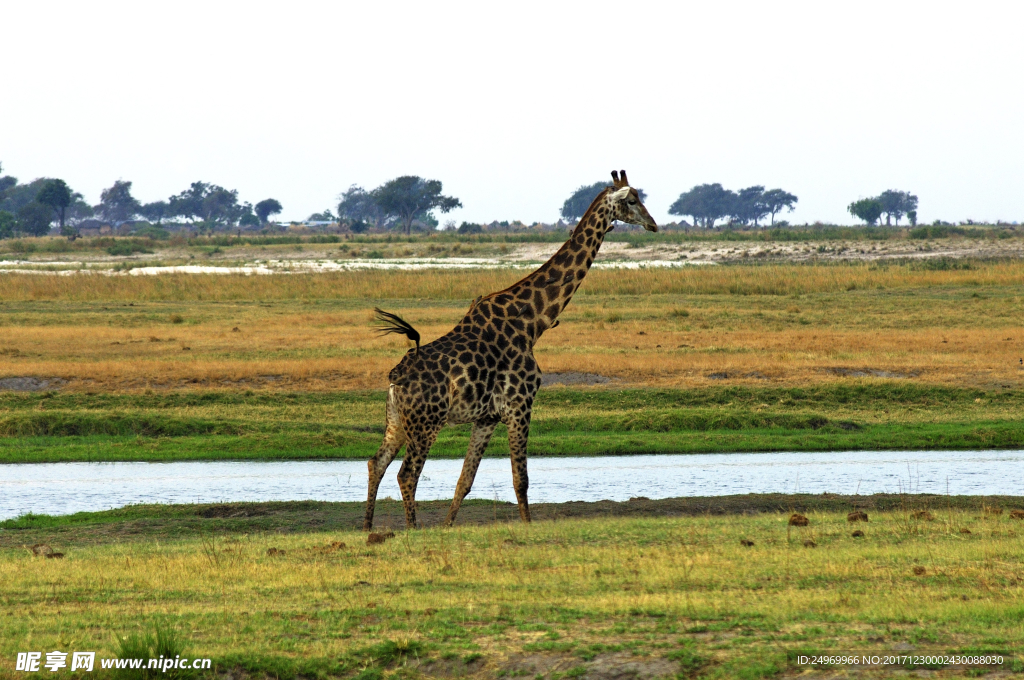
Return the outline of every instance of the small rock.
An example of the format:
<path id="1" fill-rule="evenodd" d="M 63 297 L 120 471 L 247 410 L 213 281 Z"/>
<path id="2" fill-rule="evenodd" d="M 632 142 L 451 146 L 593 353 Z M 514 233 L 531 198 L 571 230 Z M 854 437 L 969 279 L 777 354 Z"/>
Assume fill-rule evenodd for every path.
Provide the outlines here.
<path id="1" fill-rule="evenodd" d="M 917 566 L 913 567 L 913 573 L 918 576 L 921 576 L 926 574 L 926 568 L 922 566 Z"/>
<path id="2" fill-rule="evenodd" d="M 853 532 L 852 532 L 851 536 L 857 538 L 864 537 L 865 535 L 863 531 L 861 530 L 857 530 Z"/>
<path id="3" fill-rule="evenodd" d="M 848 513 L 847 518 L 848 522 L 852 523 L 861 521 L 865 522 L 869 521 L 868 516 L 865 512 L 859 510 Z"/>

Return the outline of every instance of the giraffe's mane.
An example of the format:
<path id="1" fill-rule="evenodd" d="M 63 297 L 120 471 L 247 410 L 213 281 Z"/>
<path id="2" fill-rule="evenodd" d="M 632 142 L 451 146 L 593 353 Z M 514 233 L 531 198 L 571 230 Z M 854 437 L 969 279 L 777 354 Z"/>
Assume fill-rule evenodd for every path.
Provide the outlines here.
<path id="1" fill-rule="evenodd" d="M 593 200 L 587 210 L 577 224 L 577 228 L 585 223 L 597 207 L 600 199 L 610 192 L 618 190 L 614 185 L 609 185 L 602 190 Z M 521 284 L 539 272 L 539 269 L 532 272 L 506 288 L 484 296 L 483 299 L 488 299 L 507 292 Z M 572 239 L 575 229 L 570 234 L 566 242 L 567 243 Z"/>

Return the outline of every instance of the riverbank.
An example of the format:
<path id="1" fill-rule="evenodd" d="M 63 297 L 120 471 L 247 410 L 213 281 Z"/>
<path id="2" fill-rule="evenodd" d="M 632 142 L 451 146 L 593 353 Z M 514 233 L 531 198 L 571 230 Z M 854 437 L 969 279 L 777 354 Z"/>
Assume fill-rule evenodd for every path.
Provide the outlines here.
<path id="1" fill-rule="evenodd" d="M 537 397 L 529 448 L 533 456 L 578 456 L 673 453 L 1024 448 L 1024 392 L 970 389 L 877 379 L 796 388 L 727 386 L 690 389 L 619 389 L 602 386 L 543 388 Z M 45 393 L 0 393 L 0 463 L 217 460 L 367 459 L 379 445 L 383 430 L 384 391 L 282 393 L 266 391 L 174 391 L 129 394 Z M 468 445 L 470 427 L 465 425 L 444 429 L 430 455 L 441 458 L 463 458 Z M 485 455 L 507 457 L 507 435 L 500 425 Z"/>
<path id="2" fill-rule="evenodd" d="M 463 507 L 459 527 L 403 531 L 382 543 L 367 545 L 366 534 L 355 530 L 362 504 L 290 503 L 141 507 L 63 517 L 31 517 L 0 523 L 0 563 L 6 612 L 0 655 L 6 670 L 24 650 L 96 651 L 98 657 L 126 655 L 127 641 L 160 632 L 182 656 L 212 658 L 217 677 L 411 678 L 496 677 L 643 679 L 664 677 L 763 678 L 806 673 L 801 654 L 1003 654 L 1003 671 L 1023 670 L 1024 524 L 1012 511 L 1024 507 L 1024 498 L 921 496 L 768 496 L 536 505 L 533 525 L 505 520 L 515 507 L 476 500 Z M 383 502 L 378 508 L 379 526 L 398 526 L 399 504 Z M 819 671 L 849 677 L 890 677 L 893 670 L 833 669 Z M 436 522 L 445 504 L 422 504 L 421 516 Z M 978 670 L 941 670 L 941 677 L 975 676 Z M 805 527 L 789 524 L 794 511 L 808 518 Z M 849 522 L 850 511 L 864 512 L 868 521 Z M 45 559 L 47 551 L 61 552 L 63 559 Z"/>

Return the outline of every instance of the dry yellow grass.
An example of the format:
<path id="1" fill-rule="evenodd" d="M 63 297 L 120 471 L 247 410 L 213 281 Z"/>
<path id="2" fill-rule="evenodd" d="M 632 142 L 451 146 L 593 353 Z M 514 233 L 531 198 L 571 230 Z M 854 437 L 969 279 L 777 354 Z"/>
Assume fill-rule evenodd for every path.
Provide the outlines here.
<path id="1" fill-rule="evenodd" d="M 555 330 L 548 332 L 535 351 L 545 372 L 581 371 L 606 375 L 626 384 L 685 387 L 712 383 L 803 384 L 853 378 L 907 378 L 925 382 L 985 387 L 1020 386 L 1024 380 L 1024 301 L 1021 296 L 1024 263 L 985 264 L 966 271 L 921 271 L 907 267 L 829 266 L 732 267 L 593 272 Z M 194 386 L 235 388 L 328 389 L 381 388 L 405 347 L 400 340 L 376 337 L 371 322 L 373 305 L 380 304 L 407 317 L 428 341 L 450 330 L 475 295 L 507 285 L 522 272 L 500 271 L 458 272 L 367 272 L 331 275 L 114 277 L 33 275 L 1 276 L 0 376 L 62 377 L 71 389 L 135 389 Z M 757 294 L 758 287 L 790 292 L 783 294 Z"/>
<path id="2" fill-rule="evenodd" d="M 502 289 L 524 276 L 524 270 L 434 270 L 418 271 L 367 270 L 347 272 L 277 276 L 167 274 L 158 276 L 52 275 L 0 275 L 0 299 L 10 302 L 36 300 L 88 301 L 197 301 L 351 299 L 407 299 L 470 300 L 481 294 Z M 1008 261 L 979 265 L 967 270 L 932 270 L 913 265 L 881 265 L 867 263 L 813 266 L 784 264 L 756 266 L 649 268 L 634 270 L 592 270 L 578 296 L 675 294 L 682 295 L 737 294 L 742 295 L 784 295 L 835 292 L 860 289 L 888 289 L 981 286 L 1019 286 L 1024 283 L 1024 261 Z"/>

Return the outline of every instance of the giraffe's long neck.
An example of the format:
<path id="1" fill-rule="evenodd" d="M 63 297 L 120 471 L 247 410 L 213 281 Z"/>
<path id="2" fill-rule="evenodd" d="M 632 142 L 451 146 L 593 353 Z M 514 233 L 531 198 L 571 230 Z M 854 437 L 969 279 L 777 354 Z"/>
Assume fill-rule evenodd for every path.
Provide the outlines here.
<path id="1" fill-rule="evenodd" d="M 535 339 L 553 325 L 559 314 L 563 311 L 582 282 L 598 253 L 611 222 L 609 207 L 602 201 L 595 201 L 576 227 L 568 241 L 540 268 L 506 291 L 514 294 L 519 306 L 519 317 L 532 324 Z"/>

